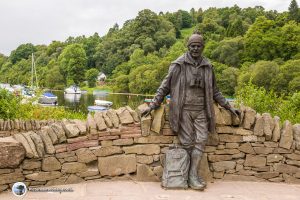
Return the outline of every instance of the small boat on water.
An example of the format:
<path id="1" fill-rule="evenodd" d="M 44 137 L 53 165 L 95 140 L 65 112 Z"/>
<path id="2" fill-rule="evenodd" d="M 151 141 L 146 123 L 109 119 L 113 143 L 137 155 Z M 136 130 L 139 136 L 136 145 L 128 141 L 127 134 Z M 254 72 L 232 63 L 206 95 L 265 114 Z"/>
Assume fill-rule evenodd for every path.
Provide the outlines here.
<path id="1" fill-rule="evenodd" d="M 111 107 L 113 104 L 112 102 L 103 100 L 95 100 L 94 104 L 97 106 Z"/>
<path id="2" fill-rule="evenodd" d="M 43 104 L 48 104 L 57 105 L 57 100 L 58 100 L 57 96 L 50 92 L 44 92 L 38 100 L 38 103 Z"/>
<path id="3" fill-rule="evenodd" d="M 74 85 L 71 86 L 67 88 L 66 88 L 64 92 L 66 93 L 64 94 L 81 94 L 82 93 L 80 88 L 78 86 Z"/>
<path id="4" fill-rule="evenodd" d="M 88 106 L 88 111 L 91 112 L 100 112 L 98 111 L 102 112 L 100 111 L 105 111 L 109 109 L 108 107 L 100 106 Z"/>

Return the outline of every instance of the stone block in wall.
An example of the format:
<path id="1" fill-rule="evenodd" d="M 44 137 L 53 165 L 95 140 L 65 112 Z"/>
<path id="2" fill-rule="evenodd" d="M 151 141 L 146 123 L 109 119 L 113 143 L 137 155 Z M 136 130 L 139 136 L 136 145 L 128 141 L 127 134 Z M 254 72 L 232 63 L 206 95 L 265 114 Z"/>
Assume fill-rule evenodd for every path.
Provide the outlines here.
<path id="1" fill-rule="evenodd" d="M 255 122 L 256 112 L 256 111 L 251 108 L 247 107 L 244 111 L 243 127 L 243 128 L 247 129 L 251 129 L 253 126 Z"/>
<path id="2" fill-rule="evenodd" d="M 159 144 L 169 144 L 173 143 L 174 136 L 155 136 L 151 135 L 151 136 L 135 138 L 134 141 L 134 143 L 143 143 L 145 144 L 150 143 L 154 144 L 152 143 Z"/>
<path id="3" fill-rule="evenodd" d="M 78 162 L 85 163 L 89 163 L 93 161 L 97 160 L 97 158 L 94 153 L 90 150 L 86 148 L 82 148 L 84 149 L 80 149 L 76 150 L 76 154 L 78 159 Z"/>
<path id="4" fill-rule="evenodd" d="M 107 136 L 102 136 L 98 138 L 99 141 L 108 140 L 112 140 L 119 139 L 119 136 L 117 135 L 105 135 Z"/>
<path id="5" fill-rule="evenodd" d="M 300 179 L 298 179 L 288 174 L 283 174 L 283 178 L 286 183 L 296 184 L 300 184 Z"/>
<path id="6" fill-rule="evenodd" d="M 77 157 L 78 156 L 73 156 L 71 157 L 67 157 L 63 159 L 63 162 L 62 162 L 60 158 L 60 161 L 62 163 L 67 162 L 76 162 L 78 160 Z"/>
<path id="7" fill-rule="evenodd" d="M 74 119 L 73 121 L 77 126 L 80 131 L 80 135 L 85 135 L 87 132 L 87 126 L 86 121 L 80 120 L 78 119 Z"/>
<path id="8" fill-rule="evenodd" d="M 213 162 L 225 161 L 232 160 L 232 155 L 208 155 L 208 161 Z"/>
<path id="9" fill-rule="evenodd" d="M 151 131 L 156 132 L 154 133 L 160 134 L 160 130 L 162 129 L 165 119 L 164 121 L 164 113 L 165 107 L 166 106 L 162 105 L 157 109 L 156 109 L 151 113 L 152 117 Z"/>
<path id="10" fill-rule="evenodd" d="M 57 153 L 66 152 L 67 150 L 67 144 L 58 144 L 60 145 L 56 145 L 54 146 L 56 154 Z"/>
<path id="11" fill-rule="evenodd" d="M 225 119 L 224 121 L 223 116 L 219 108 L 215 102 L 213 105 L 213 106 L 215 114 L 215 118 L 217 126 L 218 125 L 225 125 Z"/>
<path id="12" fill-rule="evenodd" d="M 42 170 L 45 171 L 50 171 L 61 170 L 61 164 L 57 159 L 56 157 L 47 157 L 43 159 L 42 164 Z"/>
<path id="13" fill-rule="evenodd" d="M 219 134 L 219 141 L 222 142 L 243 142 L 243 137 L 239 135 L 222 134 L 221 134 Z"/>
<path id="14" fill-rule="evenodd" d="M 4 124 L 4 120 L 2 119 L 0 119 L 0 129 L 2 132 Z"/>
<path id="15" fill-rule="evenodd" d="M 283 127 L 281 131 L 281 136 L 279 144 L 279 148 L 280 147 L 287 149 L 290 149 L 292 145 L 293 139 L 293 127 L 291 123 L 287 120 L 286 120 L 283 125 Z"/>
<path id="16" fill-rule="evenodd" d="M 48 182 L 44 185 L 46 186 L 61 185 L 65 184 L 65 180 L 66 181 L 68 177 L 66 174 L 65 176 L 61 176 L 60 178 L 47 181 Z"/>
<path id="17" fill-rule="evenodd" d="M 112 121 L 113 125 L 115 128 L 119 128 L 120 121 L 118 116 L 117 115 L 116 111 L 112 109 L 109 109 L 106 114 L 107 114 L 107 115 L 110 119 Z"/>
<path id="18" fill-rule="evenodd" d="M 264 179 L 253 176 L 240 175 L 232 174 L 225 174 L 223 178 L 223 180 L 230 181 L 246 181 L 261 182 L 265 181 Z"/>
<path id="19" fill-rule="evenodd" d="M 24 181 L 25 178 L 21 171 L 17 171 L 17 172 L 10 173 L 8 174 L 4 174 L 0 175 L 0 185 L 9 184 L 9 183 L 13 183 L 21 181 Z"/>
<path id="20" fill-rule="evenodd" d="M 262 116 L 258 113 L 256 115 L 256 120 L 254 128 L 254 135 L 259 136 L 263 136 L 264 132 L 264 120 Z"/>
<path id="21" fill-rule="evenodd" d="M 264 121 L 264 134 L 267 141 L 270 141 L 272 138 L 273 131 L 275 126 L 274 120 L 269 113 L 264 113 L 263 112 L 262 117 Z"/>
<path id="22" fill-rule="evenodd" d="M 212 145 L 213 146 L 218 144 L 219 142 L 219 135 L 218 134 L 214 132 L 215 133 L 209 133 L 207 141 L 206 145 L 207 144 L 208 145 Z"/>
<path id="23" fill-rule="evenodd" d="M 255 167 L 261 167 L 266 166 L 266 157 L 264 157 L 253 155 L 248 154 L 247 156 L 246 154 L 246 159 L 244 165 L 244 166 Z"/>
<path id="24" fill-rule="evenodd" d="M 90 133 L 91 134 L 96 134 L 97 132 L 97 125 L 95 121 L 93 116 L 89 113 L 87 117 L 87 129 Z"/>
<path id="25" fill-rule="evenodd" d="M 149 164 L 153 163 L 154 159 L 153 161 L 153 156 L 139 155 L 136 156 L 137 163 L 145 164 Z"/>
<path id="26" fill-rule="evenodd" d="M 295 166 L 285 164 L 281 163 L 275 163 L 274 166 L 274 171 L 281 173 L 282 173 L 294 174 L 300 172 L 300 168 Z"/>
<path id="27" fill-rule="evenodd" d="M 61 159 L 63 158 L 75 156 L 75 152 L 71 151 L 69 152 L 57 153 L 55 154 L 56 158 Z"/>
<path id="28" fill-rule="evenodd" d="M 121 135 L 121 139 L 132 138 L 138 138 L 142 136 L 141 133 L 136 133 L 132 134 L 123 134 Z"/>
<path id="29" fill-rule="evenodd" d="M 135 122 L 139 122 L 140 120 L 137 112 L 136 112 L 129 106 L 124 107 L 129 111 L 131 115 Z"/>
<path id="30" fill-rule="evenodd" d="M 159 181 L 159 176 L 158 178 L 148 165 L 142 164 L 138 164 L 137 167 L 137 175 L 136 177 L 138 181 L 147 181 L 154 182 Z"/>
<path id="31" fill-rule="evenodd" d="M 212 168 L 213 166 L 214 171 L 220 171 L 231 170 L 235 169 L 236 165 L 236 162 L 234 161 L 218 161 L 220 162 L 216 162 L 212 163 Z"/>
<path id="32" fill-rule="evenodd" d="M 31 174 L 25 176 L 27 180 L 28 179 L 38 181 L 46 181 L 56 179 L 62 176 L 62 173 L 58 171 L 53 171 L 49 172 L 39 172 Z"/>
<path id="33" fill-rule="evenodd" d="M 143 136 L 147 136 L 150 135 L 151 121 L 152 123 L 151 116 L 151 115 L 146 116 L 148 117 L 142 117 L 141 120 L 141 132 Z"/>
<path id="34" fill-rule="evenodd" d="M 21 143 L 11 137 L 7 137 L 5 138 L 0 138 L 0 168 L 14 168 L 18 166 L 24 160 L 25 156 L 26 153 L 24 148 Z"/>
<path id="35" fill-rule="evenodd" d="M 13 136 L 16 140 L 22 144 L 25 149 L 26 153 L 26 157 L 31 158 L 35 157 L 34 156 L 34 154 L 30 146 L 25 137 L 21 134 L 14 134 Z"/>
<path id="36" fill-rule="evenodd" d="M 40 135 L 37 134 L 33 132 L 32 133 L 31 131 L 30 136 L 35 146 L 37 152 L 39 156 L 39 157 L 43 157 L 45 153 L 45 151 L 44 144 L 40 136 Z"/>
<path id="37" fill-rule="evenodd" d="M 37 152 L 36 147 L 33 141 L 32 140 L 31 136 L 30 135 L 34 132 L 28 132 L 26 133 L 22 133 L 22 134 L 25 138 L 27 141 L 33 153 L 33 157 L 35 158 L 39 158 L 39 156 Z"/>
<path id="38" fill-rule="evenodd" d="M 7 185 L 0 185 L 0 193 L 3 191 L 7 190 L 9 186 Z"/>
<path id="39" fill-rule="evenodd" d="M 102 116 L 104 120 L 107 127 L 109 128 L 113 128 L 113 124 L 111 120 L 107 115 L 107 111 L 103 111 L 105 112 L 102 112 Z"/>
<path id="40" fill-rule="evenodd" d="M 128 138 L 126 139 L 117 139 L 112 141 L 112 144 L 118 146 L 132 145 L 133 143 L 133 139 L 132 138 Z"/>
<path id="41" fill-rule="evenodd" d="M 269 163 L 274 162 L 278 162 L 282 160 L 283 160 L 283 156 L 279 154 L 271 154 L 267 156 L 267 162 Z"/>
<path id="42" fill-rule="evenodd" d="M 73 138 L 69 138 L 67 139 L 67 143 L 74 143 L 78 142 L 87 141 L 88 139 L 88 137 L 86 136 L 81 136 L 79 137 Z"/>
<path id="43" fill-rule="evenodd" d="M 245 128 L 236 128 L 236 133 L 235 134 L 244 136 L 253 135 L 254 134 L 253 131 L 244 129 Z"/>
<path id="44" fill-rule="evenodd" d="M 277 116 L 275 116 L 274 119 L 274 127 L 272 141 L 277 142 L 279 141 L 280 137 L 280 118 Z"/>
<path id="45" fill-rule="evenodd" d="M 41 161 L 35 160 L 31 160 L 27 159 L 23 161 L 22 166 L 21 166 L 23 170 L 27 170 L 40 169 L 41 167 Z"/>
<path id="46" fill-rule="evenodd" d="M 66 135 L 68 137 L 66 138 L 70 138 L 77 137 L 80 133 L 80 131 L 76 124 L 67 123 L 63 123 L 63 127 Z"/>
<path id="47" fill-rule="evenodd" d="M 160 166 L 156 166 L 153 168 L 153 172 L 157 177 L 161 178 L 163 174 L 163 167 L 159 165 Z"/>
<path id="48" fill-rule="evenodd" d="M 269 179 L 274 178 L 279 176 L 279 172 L 262 172 L 261 173 L 257 173 L 256 172 L 255 177 L 266 179 Z"/>
<path id="49" fill-rule="evenodd" d="M 39 132 L 39 134 L 44 144 L 45 150 L 46 153 L 49 154 L 53 154 L 55 153 L 55 149 L 52 143 L 51 139 L 48 134 L 45 130 L 43 130 Z"/>
<path id="50" fill-rule="evenodd" d="M 296 160 L 300 161 L 300 154 L 297 154 L 294 153 L 290 154 L 284 154 L 285 157 L 289 159 Z"/>
<path id="51" fill-rule="evenodd" d="M 226 143 L 225 146 L 226 149 L 232 149 L 239 148 L 239 143 Z"/>
<path id="52" fill-rule="evenodd" d="M 254 147 L 254 150 L 256 154 L 270 154 L 274 152 L 274 148 L 266 147 Z"/>
<path id="53" fill-rule="evenodd" d="M 225 125 L 232 125 L 232 117 L 230 112 L 224 108 L 222 108 L 220 109 L 224 122 Z"/>
<path id="54" fill-rule="evenodd" d="M 61 171 L 63 173 L 78 173 L 83 172 L 87 170 L 87 168 L 86 164 L 77 162 L 72 162 L 68 163 L 63 163 Z"/>
<path id="55" fill-rule="evenodd" d="M 255 135 L 245 135 L 247 136 L 242 136 L 242 141 L 245 142 L 257 142 L 258 141 L 258 137 Z"/>
<path id="56" fill-rule="evenodd" d="M 87 170 L 76 174 L 77 175 L 80 177 L 85 178 L 85 177 L 89 177 L 99 175 L 98 162 L 99 161 L 92 161 L 94 162 L 87 163 Z"/>
<path id="57" fill-rule="evenodd" d="M 27 131 L 28 131 L 32 130 L 32 126 L 30 120 L 25 120 L 25 127 Z"/>
<path id="58" fill-rule="evenodd" d="M 121 148 L 122 147 L 116 146 L 110 146 L 106 147 L 102 147 L 95 150 L 93 152 L 96 156 L 100 156 L 100 157 L 113 155 L 116 154 L 122 154 L 123 152 Z"/>
<path id="59" fill-rule="evenodd" d="M 106 130 L 107 128 L 107 126 L 104 119 L 103 120 L 102 112 L 96 112 L 94 115 L 94 119 L 97 125 L 97 130 L 102 131 L 102 130 Z"/>
<path id="60" fill-rule="evenodd" d="M 255 152 L 253 148 L 250 143 L 246 142 L 248 143 L 245 143 L 241 144 L 241 145 L 238 149 L 243 152 L 249 154 L 255 154 Z"/>
<path id="61" fill-rule="evenodd" d="M 279 148 L 275 148 L 274 153 L 283 154 L 288 154 L 293 152 L 293 149 L 289 149 Z"/>
<path id="62" fill-rule="evenodd" d="M 163 128 L 162 130 L 162 134 L 168 136 L 172 135 L 172 136 L 176 135 L 172 130 L 171 128 Z"/>
<path id="63" fill-rule="evenodd" d="M 289 165 L 292 165 L 300 167 L 300 161 L 294 160 L 288 160 L 284 161 Z"/>
<path id="64" fill-rule="evenodd" d="M 134 122 L 134 120 L 129 111 L 124 107 L 120 107 L 120 108 L 116 110 L 116 112 L 119 118 L 120 122 L 122 125 L 127 124 L 135 123 Z"/>
<path id="65" fill-rule="evenodd" d="M 13 124 L 14 122 L 14 126 L 16 130 L 20 130 L 19 120 L 18 119 L 14 119 Z M 1 126 L 0 129 L 1 131 Z"/>
<path id="66" fill-rule="evenodd" d="M 98 165 L 99 171 L 102 176 L 108 175 L 109 176 L 117 176 L 123 174 L 127 174 L 131 173 L 136 172 L 136 156 L 133 154 L 129 155 L 117 155 L 105 157 L 98 157 Z"/>
<path id="67" fill-rule="evenodd" d="M 219 155 L 223 155 L 230 154 L 231 155 L 240 153 L 241 152 L 237 149 L 223 149 L 221 150 L 217 150 L 216 149 L 215 154 Z"/>
<path id="68" fill-rule="evenodd" d="M 238 129 L 231 126 L 218 126 L 217 128 L 216 126 L 216 131 L 217 133 L 228 134 L 236 134 L 236 130 Z"/>
<path id="69" fill-rule="evenodd" d="M 148 155 L 159 154 L 160 152 L 160 146 L 155 144 L 147 144 L 145 145 L 136 145 L 127 147 L 123 147 L 123 149 L 125 152 L 125 154 L 141 154 Z"/>
<path id="70" fill-rule="evenodd" d="M 113 141 L 111 140 L 105 140 L 107 141 L 104 140 L 99 143 L 101 143 L 101 147 L 104 147 L 113 146 Z"/>
<path id="71" fill-rule="evenodd" d="M 52 144 L 57 144 L 59 142 L 58 138 L 56 134 L 53 130 L 53 129 L 48 126 L 45 126 L 44 128 L 43 126 L 41 130 L 44 131 L 46 131 L 48 134 L 52 142 Z"/>
<path id="72" fill-rule="evenodd" d="M 295 140 L 295 146 L 297 150 L 300 150 L 300 124 L 297 124 L 293 125 L 293 136 Z"/>
<path id="73" fill-rule="evenodd" d="M 69 151 L 76 150 L 82 148 L 92 147 L 97 146 L 99 145 L 99 141 L 97 140 L 89 140 L 87 141 L 77 142 L 75 143 L 67 144 L 67 150 Z"/>
<path id="74" fill-rule="evenodd" d="M 14 169 L 6 168 L 8 169 L 0 169 L 0 176 L 2 174 L 6 174 L 14 172 Z"/>
<path id="75" fill-rule="evenodd" d="M 55 133 L 56 134 L 59 141 L 58 142 L 60 143 L 65 142 L 67 138 L 66 139 L 65 131 L 62 125 L 58 124 L 59 123 L 55 123 L 51 125 L 50 124 L 50 128 L 52 128 L 52 129 Z"/>
<path id="76" fill-rule="evenodd" d="M 83 180 L 82 178 L 77 176 L 77 175 L 72 174 L 66 179 L 65 184 L 76 184 L 77 183 L 84 182 L 84 178 Z"/>

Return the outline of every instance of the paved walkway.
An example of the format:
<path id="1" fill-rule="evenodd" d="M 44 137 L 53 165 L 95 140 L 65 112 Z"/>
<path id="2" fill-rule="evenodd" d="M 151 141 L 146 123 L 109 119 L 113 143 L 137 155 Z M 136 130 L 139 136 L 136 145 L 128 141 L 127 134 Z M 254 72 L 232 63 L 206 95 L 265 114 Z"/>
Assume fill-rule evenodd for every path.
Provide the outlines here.
<path id="1" fill-rule="evenodd" d="M 12 194 L 12 192 L 5 192 L 0 194 L 0 200 L 23 199 L 38 200 L 42 199 L 43 200 L 300 200 L 300 185 L 295 185 L 279 183 L 253 182 L 217 182 L 210 184 L 204 192 L 199 192 L 191 190 L 165 190 L 160 187 L 160 183 L 156 182 L 145 182 L 123 181 L 103 182 L 95 181 L 93 182 L 86 182 L 78 184 L 50 187 L 42 187 L 45 188 L 58 188 L 63 189 L 72 188 L 74 192 L 29 192 L 23 197 L 17 197 Z"/>

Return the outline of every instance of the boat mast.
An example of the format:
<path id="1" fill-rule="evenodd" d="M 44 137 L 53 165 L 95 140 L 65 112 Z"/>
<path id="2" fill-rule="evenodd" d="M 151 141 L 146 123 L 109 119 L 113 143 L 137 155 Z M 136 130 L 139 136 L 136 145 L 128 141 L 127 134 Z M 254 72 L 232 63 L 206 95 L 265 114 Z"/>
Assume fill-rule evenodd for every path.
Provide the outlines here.
<path id="1" fill-rule="evenodd" d="M 36 88 L 38 88 L 38 81 L 37 76 L 35 63 L 34 59 L 34 55 L 32 52 L 32 66 L 31 70 L 32 80 L 31 87 L 33 90 L 34 84 L 34 79 L 36 83 Z"/>

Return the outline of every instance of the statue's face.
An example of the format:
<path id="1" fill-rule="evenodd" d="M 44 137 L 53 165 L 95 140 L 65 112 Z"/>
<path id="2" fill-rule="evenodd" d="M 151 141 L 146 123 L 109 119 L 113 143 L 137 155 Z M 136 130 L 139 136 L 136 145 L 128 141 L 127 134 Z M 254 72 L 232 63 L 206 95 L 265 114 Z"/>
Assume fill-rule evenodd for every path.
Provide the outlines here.
<path id="1" fill-rule="evenodd" d="M 204 47 L 204 45 L 203 44 L 199 42 L 200 43 L 196 42 L 198 43 L 191 43 L 188 47 L 189 52 L 191 56 L 195 59 L 199 58 L 202 54 Z"/>

